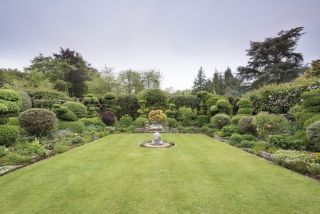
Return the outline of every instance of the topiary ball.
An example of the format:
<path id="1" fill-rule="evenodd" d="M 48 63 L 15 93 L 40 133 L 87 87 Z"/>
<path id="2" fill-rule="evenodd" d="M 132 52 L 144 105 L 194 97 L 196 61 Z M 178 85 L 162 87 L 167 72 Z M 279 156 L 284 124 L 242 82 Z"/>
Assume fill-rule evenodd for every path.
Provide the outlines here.
<path id="1" fill-rule="evenodd" d="M 67 108 L 71 111 L 79 118 L 83 118 L 87 116 L 87 107 L 81 103 L 77 102 L 74 102 L 68 101 L 64 103 L 63 102 L 62 106 Z"/>
<path id="2" fill-rule="evenodd" d="M 148 119 L 143 117 L 139 117 L 135 119 L 137 120 L 134 121 L 134 125 L 139 128 L 144 127 L 146 127 L 144 126 L 148 123 Z"/>
<path id="3" fill-rule="evenodd" d="M 221 129 L 225 126 L 230 124 L 230 119 L 228 115 L 224 114 L 218 114 L 210 118 L 210 125 L 215 128 Z"/>
<path id="4" fill-rule="evenodd" d="M 56 117 L 55 113 L 47 109 L 35 108 L 31 109 L 30 109 L 23 112 L 19 115 L 19 123 L 21 127 L 25 130 L 31 135 L 35 135 L 39 136 L 48 134 L 54 129 L 56 121 Z"/>
<path id="5" fill-rule="evenodd" d="M 111 126 L 115 123 L 116 119 L 114 115 L 111 111 L 107 111 L 102 113 L 101 114 L 100 116 L 102 121 L 106 126 Z"/>
<path id="6" fill-rule="evenodd" d="M 254 117 L 250 116 L 247 116 L 243 117 L 239 120 L 238 125 L 241 132 L 241 133 L 246 134 L 251 134 L 255 135 L 257 131 L 257 129 L 254 119 Z"/>

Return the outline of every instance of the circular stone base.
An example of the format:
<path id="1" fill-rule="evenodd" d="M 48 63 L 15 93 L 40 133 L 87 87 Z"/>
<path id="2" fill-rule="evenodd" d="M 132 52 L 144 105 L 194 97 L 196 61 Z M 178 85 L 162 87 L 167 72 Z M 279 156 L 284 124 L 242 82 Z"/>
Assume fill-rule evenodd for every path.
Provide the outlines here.
<path id="1" fill-rule="evenodd" d="M 140 147 L 153 148 L 168 148 L 176 145 L 174 144 L 176 143 L 169 143 L 163 142 L 162 144 L 156 145 L 157 144 L 152 144 L 152 142 L 147 142 L 143 143 L 140 143 L 139 145 Z"/>

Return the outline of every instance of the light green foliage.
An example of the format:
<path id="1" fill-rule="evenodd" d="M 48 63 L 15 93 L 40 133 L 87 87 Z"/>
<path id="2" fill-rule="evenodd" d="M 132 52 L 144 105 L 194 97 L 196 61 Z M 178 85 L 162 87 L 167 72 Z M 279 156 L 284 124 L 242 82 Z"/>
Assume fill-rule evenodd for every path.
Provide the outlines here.
<path id="1" fill-rule="evenodd" d="M 133 125 L 134 122 L 133 121 L 132 117 L 128 115 L 125 115 L 121 117 L 117 124 L 118 126 L 126 128 L 132 125 Z"/>
<path id="2" fill-rule="evenodd" d="M 228 100 L 224 99 L 219 99 L 216 104 L 217 107 L 220 113 L 231 114 L 232 112 L 232 106 L 229 102 Z"/>
<path id="3" fill-rule="evenodd" d="M 93 126 L 99 127 L 103 127 L 105 126 L 100 117 L 94 117 L 90 118 L 82 118 L 78 121 L 81 121 L 86 127 Z"/>
<path id="4" fill-rule="evenodd" d="M 134 121 L 134 125 L 139 128 L 144 127 L 146 127 L 144 126 L 148 123 L 148 119 L 143 117 L 139 117 L 135 119 L 137 120 Z"/>
<path id="5" fill-rule="evenodd" d="M 182 122 L 182 125 L 185 126 L 189 126 L 193 119 L 194 119 L 195 115 L 194 111 L 189 107 L 180 107 L 178 110 L 178 121 Z"/>
<path id="6" fill-rule="evenodd" d="M 18 126 L 8 125 L 0 125 L 0 145 L 4 145 L 8 146 L 12 145 L 17 142 L 17 141 L 19 137 L 19 131 Z"/>
<path id="7" fill-rule="evenodd" d="M 85 142 L 85 141 L 81 136 L 78 136 L 74 137 L 73 140 L 72 138 L 70 142 L 73 146 L 74 144 L 77 145 L 84 144 Z"/>
<path id="8" fill-rule="evenodd" d="M 76 133 L 81 133 L 85 131 L 85 127 L 83 123 L 79 121 L 63 121 L 59 120 L 58 122 L 58 126 L 56 127 L 60 130 L 64 130 L 63 129 L 69 130 Z"/>
<path id="9" fill-rule="evenodd" d="M 238 115 L 233 116 L 231 120 L 231 123 L 235 125 L 238 125 L 239 120 L 243 117 L 246 117 L 247 115 L 238 114 Z"/>
<path id="10" fill-rule="evenodd" d="M 20 111 L 22 112 L 31 108 L 32 108 L 32 102 L 30 97 L 27 93 L 23 91 L 19 91 L 19 95 L 21 99 L 21 107 Z"/>
<path id="11" fill-rule="evenodd" d="M 264 86 L 256 90 L 247 92 L 244 96 L 250 98 L 253 104 L 253 108 L 255 109 L 255 112 L 266 111 L 274 113 L 288 113 L 289 109 L 300 102 L 302 93 L 308 91 L 312 88 L 320 88 L 320 82 L 316 79 L 299 78 L 289 83 L 277 84 L 272 84 Z"/>
<path id="12" fill-rule="evenodd" d="M 230 125 L 224 126 L 222 130 L 225 136 L 230 136 L 235 133 L 239 133 L 240 131 L 239 126 L 237 125 L 232 124 Z"/>
<path id="13" fill-rule="evenodd" d="M 70 148 L 67 144 L 63 143 L 58 143 L 54 145 L 53 149 L 54 153 L 58 154 L 63 153 L 69 150 L 70 150 Z"/>
<path id="14" fill-rule="evenodd" d="M 87 116 L 87 110 L 86 106 L 81 103 L 77 102 L 74 102 L 68 101 L 64 103 L 63 102 L 62 107 L 66 107 L 67 108 L 74 113 L 77 117 L 78 118 L 83 118 Z"/>
<path id="15" fill-rule="evenodd" d="M 258 135 L 264 138 L 265 138 L 269 135 L 280 134 L 285 134 L 288 132 L 288 128 L 289 126 L 288 121 L 284 116 L 280 115 L 270 114 L 266 112 L 260 112 L 259 114 L 255 116 L 256 120 L 256 124 L 258 129 Z"/>
<path id="16" fill-rule="evenodd" d="M 16 152 L 12 152 L 10 151 L 4 156 L 0 158 L 0 166 L 13 165 L 19 165 L 23 164 L 30 163 L 32 162 L 32 158 L 31 156 L 21 155 Z"/>
<path id="17" fill-rule="evenodd" d="M 78 119 L 77 115 L 66 107 L 62 106 L 59 104 L 54 104 L 53 107 L 53 111 L 56 115 L 58 119 L 68 121 L 74 121 L 78 120 Z"/>
<path id="18" fill-rule="evenodd" d="M 19 143 L 14 146 L 14 151 L 20 155 L 25 156 L 35 157 L 34 156 L 42 157 L 42 158 L 47 156 L 47 152 L 45 148 L 40 144 L 38 140 L 36 140 L 31 143 L 26 143 L 28 142 L 23 143 Z"/>
<path id="19" fill-rule="evenodd" d="M 215 128 L 221 129 L 225 126 L 230 124 L 230 119 L 228 115 L 224 114 L 216 114 L 216 115 L 210 118 L 210 125 Z"/>
<path id="20" fill-rule="evenodd" d="M 0 116 L 5 116 L 9 114 L 14 114 L 19 112 L 21 107 L 21 99 L 19 94 L 13 90 L 7 89 L 0 89 Z"/>

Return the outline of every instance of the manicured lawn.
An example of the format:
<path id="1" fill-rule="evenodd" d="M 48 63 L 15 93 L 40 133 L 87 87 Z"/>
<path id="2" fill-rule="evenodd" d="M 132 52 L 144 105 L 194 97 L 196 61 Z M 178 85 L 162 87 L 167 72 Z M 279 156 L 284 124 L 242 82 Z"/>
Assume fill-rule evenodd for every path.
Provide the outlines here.
<path id="1" fill-rule="evenodd" d="M 138 147 L 137 143 L 151 138 L 151 134 L 115 134 L 24 168 L 4 176 L 0 178 L 0 213 L 319 213 L 320 207 L 320 183 L 309 178 L 275 165 L 257 157 L 203 135 L 189 134 L 163 134 L 163 139 L 169 139 L 177 143 L 177 147 L 158 150 Z"/>

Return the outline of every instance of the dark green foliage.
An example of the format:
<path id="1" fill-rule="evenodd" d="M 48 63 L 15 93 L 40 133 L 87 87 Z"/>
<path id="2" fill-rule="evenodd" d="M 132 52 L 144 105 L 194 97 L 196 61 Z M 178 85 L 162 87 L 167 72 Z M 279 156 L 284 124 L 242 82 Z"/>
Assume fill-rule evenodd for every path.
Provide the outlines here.
<path id="1" fill-rule="evenodd" d="M 245 134 L 243 135 L 235 133 L 236 134 L 232 134 L 230 138 L 230 144 L 238 147 L 241 147 L 245 145 L 253 145 L 252 141 L 253 142 L 256 141 L 256 137 L 252 135 L 248 134 Z M 244 141 L 243 143 L 241 142 Z"/>
<path id="2" fill-rule="evenodd" d="M 68 121 L 74 121 L 78 120 L 78 119 L 77 115 L 66 107 L 62 106 L 58 104 L 54 104 L 53 107 L 53 111 L 56 115 L 57 118 L 61 120 Z"/>
<path id="3" fill-rule="evenodd" d="M 232 112 L 232 106 L 229 102 L 228 100 L 224 99 L 219 99 L 216 104 L 217 107 L 220 113 L 222 113 L 231 114 Z"/>
<path id="4" fill-rule="evenodd" d="M 147 101 L 146 102 L 146 107 L 150 109 L 151 110 L 160 109 L 164 110 L 167 107 L 168 103 L 168 97 L 166 93 L 159 89 L 147 89 L 139 93 L 139 99 Z"/>
<path id="5" fill-rule="evenodd" d="M 235 133 L 239 133 L 240 131 L 239 126 L 237 125 L 232 124 L 230 125 L 224 126 L 222 130 L 225 136 L 230 136 Z"/>
<path id="6" fill-rule="evenodd" d="M 170 97 L 170 102 L 175 104 L 178 110 L 181 107 L 189 107 L 193 109 L 195 109 L 199 107 L 199 102 L 197 98 L 197 96 L 193 95 L 174 95 Z"/>
<path id="7" fill-rule="evenodd" d="M 59 104 L 63 101 L 68 99 L 65 93 L 60 92 L 56 91 L 46 90 L 38 90 L 36 91 L 29 91 L 28 93 L 29 95 L 32 99 L 34 108 L 50 108 L 55 104 Z"/>
<path id="8" fill-rule="evenodd" d="M 169 118 L 168 116 L 167 121 L 167 123 L 170 128 L 174 128 L 177 127 L 177 120 L 174 118 Z"/>
<path id="9" fill-rule="evenodd" d="M 255 116 L 258 130 L 258 135 L 262 137 L 262 138 L 266 138 L 268 135 L 281 134 L 286 134 L 288 131 L 289 123 L 287 119 L 282 115 L 268 114 L 270 113 L 264 112 L 260 112 L 259 114 Z"/>
<path id="10" fill-rule="evenodd" d="M 0 145 L 10 146 L 17 142 L 17 141 L 19 137 L 19 130 L 17 126 L 9 125 L 0 125 Z"/>
<path id="11" fill-rule="evenodd" d="M 316 59 L 318 60 L 313 60 L 311 63 L 311 67 L 306 70 L 305 75 L 310 78 L 311 76 L 311 78 L 314 77 L 320 77 L 320 59 Z"/>
<path id="12" fill-rule="evenodd" d="M 307 127 L 306 132 L 308 138 L 310 142 L 310 143 L 309 147 L 315 150 L 320 151 L 320 121 L 317 121 Z"/>
<path id="13" fill-rule="evenodd" d="M 171 103 L 170 105 L 169 103 L 169 109 L 165 111 L 166 116 L 172 118 L 176 118 L 177 116 L 177 109 L 175 104 Z"/>
<path id="14" fill-rule="evenodd" d="M 119 118 L 124 115 L 127 114 L 131 116 L 133 118 L 137 118 L 138 114 L 137 112 L 140 107 L 137 97 L 134 95 L 122 95 L 120 96 L 119 96 L 116 102 L 116 105 L 119 106 L 119 107 L 116 112 L 117 117 Z"/>
<path id="15" fill-rule="evenodd" d="M 66 81 L 62 80 L 57 80 L 54 84 L 54 89 L 61 92 L 67 92 L 68 90 L 68 83 Z"/>
<path id="16" fill-rule="evenodd" d="M 6 147 L 5 146 L 1 146 L 0 144 L 0 158 L 6 155 L 7 154 Z"/>
<path id="17" fill-rule="evenodd" d="M 239 128 L 241 133 L 246 134 L 250 134 L 255 135 L 257 132 L 257 127 L 253 116 L 245 116 L 241 118 L 238 123 Z"/>
<path id="18" fill-rule="evenodd" d="M 33 108 L 22 112 L 19 116 L 19 123 L 22 128 L 26 130 L 29 134 L 34 135 L 46 135 L 48 134 L 54 129 L 56 120 L 56 115 L 52 111 L 45 109 Z"/>
<path id="19" fill-rule="evenodd" d="M 210 125 L 215 128 L 221 129 L 225 126 L 230 124 L 230 119 L 228 115 L 224 114 L 218 114 L 210 118 Z"/>
<path id="20" fill-rule="evenodd" d="M 300 150 L 305 148 L 304 142 L 292 136 L 284 135 L 271 135 L 269 136 L 268 137 L 268 142 L 269 146 L 280 147 L 278 148 L 285 149 L 295 149 Z"/>
<path id="21" fill-rule="evenodd" d="M 201 66 L 198 72 L 193 84 L 192 91 L 193 94 L 197 94 L 199 91 L 203 91 L 208 90 L 207 85 L 207 80 L 203 69 L 202 66 Z"/>
<path id="22" fill-rule="evenodd" d="M 106 126 L 111 126 L 115 123 L 116 119 L 114 115 L 111 111 L 107 111 L 102 113 L 101 114 L 100 116 L 102 121 Z"/>
<path id="23" fill-rule="evenodd" d="M 139 128 L 146 127 L 144 126 L 148 123 L 148 119 L 143 117 L 139 117 L 135 119 L 137 120 L 134 121 L 134 125 Z"/>
<path id="24" fill-rule="evenodd" d="M 21 107 L 20 112 L 22 112 L 31 108 L 32 108 L 32 102 L 30 97 L 27 93 L 23 91 L 19 91 L 19 94 L 21 98 Z"/>
<path id="25" fill-rule="evenodd" d="M 265 84 L 287 82 L 297 77 L 302 74 L 304 69 L 302 67 L 303 58 L 301 53 L 295 53 L 294 50 L 296 46 L 297 42 L 303 33 L 302 34 L 303 27 L 299 27 L 284 31 L 280 31 L 277 37 L 270 38 L 266 38 L 263 42 L 250 42 L 250 49 L 247 50 L 247 54 L 250 58 L 247 66 L 238 68 L 239 76 L 243 79 L 252 82 L 250 86 L 252 88 L 256 88 Z"/>
<path id="26" fill-rule="evenodd" d="M 81 133 L 85 131 L 85 127 L 83 123 L 79 121 L 63 121 L 59 120 L 58 123 L 58 127 L 56 127 L 60 130 L 67 130 L 77 133 Z"/>
<path id="27" fill-rule="evenodd" d="M 302 97 L 302 106 L 304 110 L 304 111 L 316 113 L 320 113 L 320 89 L 315 89 L 317 90 L 307 91 L 309 92 L 304 92 L 301 97 Z"/>
<path id="28" fill-rule="evenodd" d="M 207 115 L 199 115 L 197 118 L 198 126 L 200 126 L 200 127 L 204 125 L 209 123 L 210 119 Z"/>
<path id="29" fill-rule="evenodd" d="M 83 118 L 87 116 L 87 110 L 86 106 L 81 103 L 77 102 L 74 102 L 68 101 L 64 103 L 63 102 L 62 106 L 67 108 L 71 111 L 79 118 Z"/>
<path id="30" fill-rule="evenodd" d="M 99 112 L 100 102 L 99 104 L 99 99 L 92 94 L 89 94 L 85 96 L 83 100 L 83 104 L 87 107 L 87 117 L 96 117 L 98 115 L 97 112 L 98 110 Z"/>
<path id="31" fill-rule="evenodd" d="M 106 93 L 103 98 L 102 101 L 103 107 L 103 111 L 110 111 L 115 112 L 116 108 L 116 96 L 112 93 Z"/>

